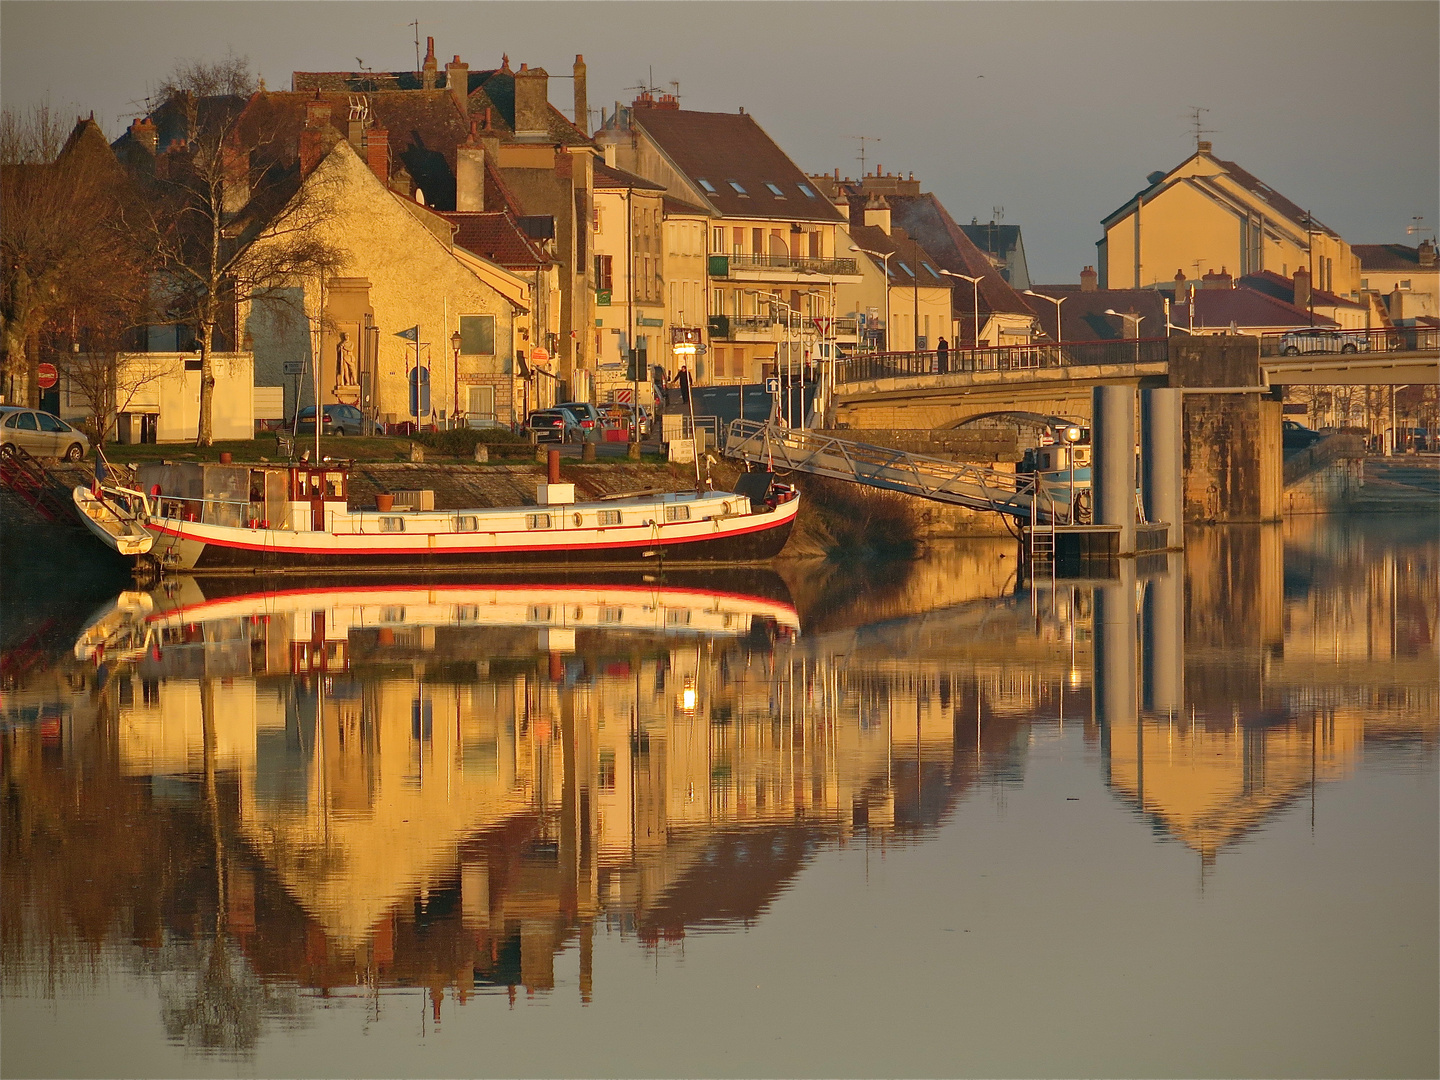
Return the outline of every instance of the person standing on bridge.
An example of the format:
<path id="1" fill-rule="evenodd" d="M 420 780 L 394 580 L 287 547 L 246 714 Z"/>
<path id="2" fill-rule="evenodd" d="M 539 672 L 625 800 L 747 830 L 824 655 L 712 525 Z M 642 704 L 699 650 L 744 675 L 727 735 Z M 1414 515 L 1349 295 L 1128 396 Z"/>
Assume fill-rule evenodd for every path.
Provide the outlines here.
<path id="1" fill-rule="evenodd" d="M 949 361 L 949 346 L 947 340 L 942 336 L 938 339 L 937 346 L 937 365 L 939 374 L 947 374 Z"/>

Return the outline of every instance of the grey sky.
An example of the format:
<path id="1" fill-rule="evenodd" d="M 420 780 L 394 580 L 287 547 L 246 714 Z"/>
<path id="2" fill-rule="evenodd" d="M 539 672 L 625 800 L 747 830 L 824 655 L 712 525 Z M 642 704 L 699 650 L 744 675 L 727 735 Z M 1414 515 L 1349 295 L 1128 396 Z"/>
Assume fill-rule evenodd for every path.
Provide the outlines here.
<path id="1" fill-rule="evenodd" d="M 1440 5 L 1428 2 L 923 3 L 432 3 L 6 2 L 0 3 L 0 94 L 8 108 L 48 98 L 55 108 L 95 114 L 112 138 L 121 131 L 151 87 L 179 59 L 248 54 L 271 88 L 289 88 L 290 71 L 355 68 L 406 69 L 414 65 L 412 18 L 434 38 L 442 64 L 457 52 L 473 67 L 497 66 L 501 55 L 567 76 L 576 52 L 586 55 L 592 109 L 634 96 L 628 88 L 650 77 L 663 90 L 679 79 L 683 107 L 719 111 L 745 106 L 803 169 L 858 174 L 856 134 L 881 138 L 866 153 L 890 171 L 911 171 L 963 222 L 1003 205 L 1005 222 L 1022 226 L 1033 279 L 1075 282 L 1082 265 L 1094 262 L 1100 219 L 1142 186 L 1147 172 L 1176 166 L 1194 147 L 1189 108 L 1203 105 L 1217 156 L 1234 160 L 1355 242 L 1405 242 L 1412 215 L 1440 218 Z M 551 101 L 569 113 L 570 81 L 552 82 Z"/>

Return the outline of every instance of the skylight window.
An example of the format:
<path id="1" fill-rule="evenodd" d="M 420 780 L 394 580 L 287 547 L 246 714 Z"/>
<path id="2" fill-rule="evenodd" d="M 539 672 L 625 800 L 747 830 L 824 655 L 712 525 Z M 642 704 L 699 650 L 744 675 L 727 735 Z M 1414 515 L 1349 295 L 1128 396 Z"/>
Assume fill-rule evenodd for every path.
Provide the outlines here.
<path id="1" fill-rule="evenodd" d="M 803 183 L 797 185 L 802 194 L 810 198 L 815 198 L 817 197 L 814 191 L 807 185 Z"/>
<path id="2" fill-rule="evenodd" d="M 909 266 L 904 261 L 897 260 L 898 265 L 905 271 L 905 273 L 913 278 L 915 275 Z"/>
<path id="3" fill-rule="evenodd" d="M 704 191 L 709 194 L 717 194 L 717 189 L 707 180 L 699 177 L 697 181 Z"/>
<path id="4" fill-rule="evenodd" d="M 745 188 L 738 182 L 732 179 L 726 181 L 735 192 L 743 196 L 748 194 Z"/>
<path id="5" fill-rule="evenodd" d="M 785 197 L 783 192 L 778 185 L 767 181 L 764 186 L 775 196 L 779 198 L 783 198 Z"/>
<path id="6" fill-rule="evenodd" d="M 922 261 L 922 265 L 931 276 L 938 277 L 939 273 L 929 263 Z"/>

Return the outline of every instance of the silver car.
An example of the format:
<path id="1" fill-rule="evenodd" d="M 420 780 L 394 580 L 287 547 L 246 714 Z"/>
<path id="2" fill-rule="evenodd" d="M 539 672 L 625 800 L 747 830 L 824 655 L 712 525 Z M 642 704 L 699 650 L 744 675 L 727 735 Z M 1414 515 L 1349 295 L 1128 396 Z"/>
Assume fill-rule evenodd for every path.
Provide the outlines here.
<path id="1" fill-rule="evenodd" d="M 62 458 L 67 461 L 78 462 L 89 453 L 91 442 L 83 432 L 50 413 L 16 406 L 0 406 L 0 453 L 9 452 L 11 447 L 21 447 L 34 456 Z"/>
<path id="2" fill-rule="evenodd" d="M 1280 342 L 1282 354 L 1295 355 L 1306 353 L 1331 353 L 1335 352 L 1350 353 L 1370 351 L 1369 335 L 1363 331 L 1354 331 L 1323 329 L 1290 331 L 1283 335 Z"/>

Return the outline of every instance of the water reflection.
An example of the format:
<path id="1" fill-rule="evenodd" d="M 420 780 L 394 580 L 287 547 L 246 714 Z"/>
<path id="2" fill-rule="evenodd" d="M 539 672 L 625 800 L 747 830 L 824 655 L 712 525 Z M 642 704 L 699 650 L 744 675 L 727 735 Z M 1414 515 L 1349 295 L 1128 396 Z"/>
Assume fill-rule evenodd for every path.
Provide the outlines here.
<path id="1" fill-rule="evenodd" d="M 177 579 L 152 593 L 123 593 L 75 634 L 73 649 L 11 677 L 5 687 L 4 973 L 6 994 L 54 994 L 91 979 L 107 949 L 158 981 L 167 1036 L 189 1046 L 237 1055 L 252 1049 L 270 1022 L 299 1023 L 312 994 L 369 997 L 377 1016 L 384 987 L 426 987 L 436 1020 L 446 996 L 551 991 L 559 953 L 578 951 L 580 1000 L 591 1001 L 597 928 L 661 949 L 691 934 L 753 924 L 818 851 L 833 845 L 896 845 L 929 838 L 975 786 L 1023 783 L 1035 740 L 1076 739 L 1093 750 L 1107 786 L 1146 823 L 1133 838 L 1186 844 L 1205 868 L 1283 809 L 1350 771 L 1370 746 L 1405 744 L 1433 754 L 1437 725 L 1435 540 L 1298 526 L 1197 531 L 1186 555 L 1121 563 L 1111 578 L 1017 582 L 1013 547 L 977 541 L 874 575 L 829 566 L 705 579 L 279 586 Z"/>

